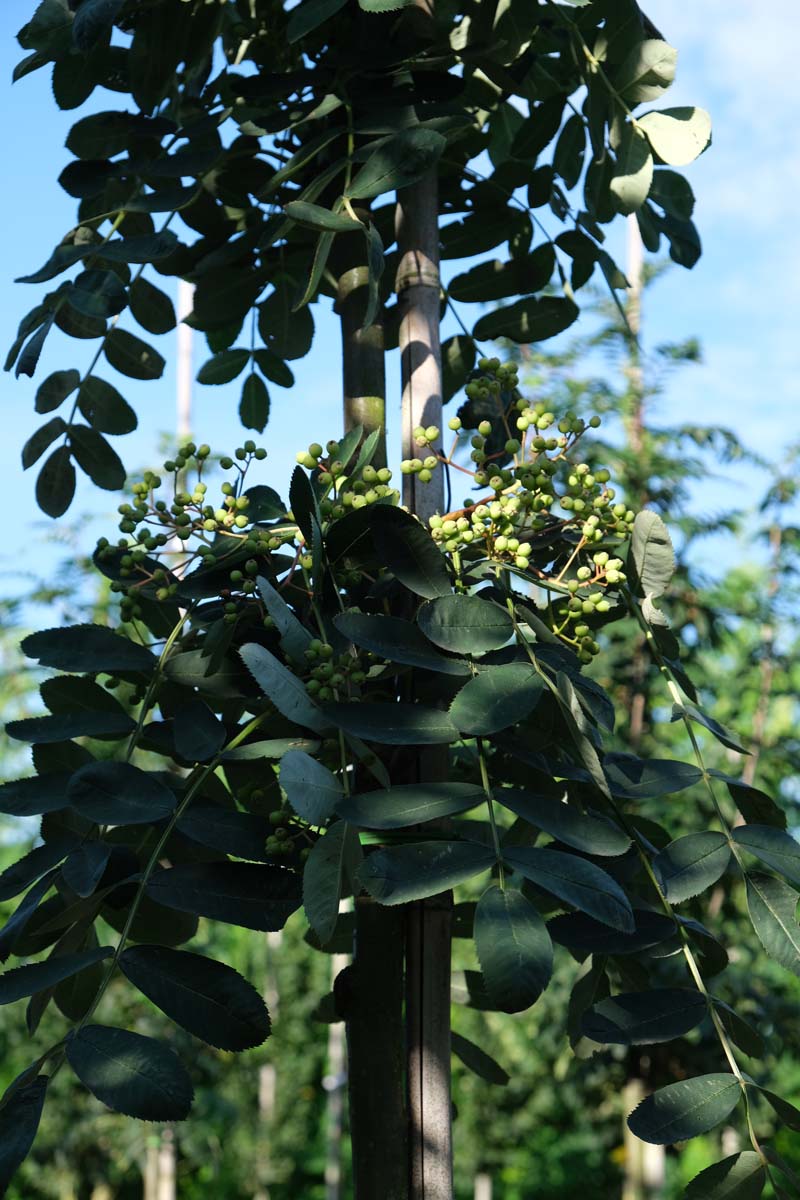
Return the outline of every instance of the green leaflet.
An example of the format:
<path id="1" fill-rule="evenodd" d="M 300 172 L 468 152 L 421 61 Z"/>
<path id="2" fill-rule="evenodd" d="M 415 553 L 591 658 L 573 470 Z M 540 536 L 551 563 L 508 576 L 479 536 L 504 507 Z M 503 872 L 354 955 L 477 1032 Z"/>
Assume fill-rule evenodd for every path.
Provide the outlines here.
<path id="1" fill-rule="evenodd" d="M 176 797 L 170 789 L 156 777 L 126 762 L 100 761 L 87 764 L 74 773 L 67 788 L 67 802 L 84 816 L 97 823 L 117 825 L 147 824 L 170 816 L 176 807 Z"/>
<path id="2" fill-rule="evenodd" d="M 628 1118 L 628 1126 L 637 1137 L 652 1144 L 668 1145 L 690 1139 L 713 1128 L 724 1120 L 735 1108 L 742 1095 L 739 1083 L 733 1074 L 716 1073 L 697 1077 L 666 1086 L 644 1099 Z"/>
<path id="3" fill-rule="evenodd" d="M 49 1077 L 43 1074 L 16 1088 L 10 1096 L 6 1093 L 3 1106 L 0 1110 L 0 1189 L 5 1191 L 17 1168 L 26 1157 L 33 1143 L 42 1113 Z"/>
<path id="4" fill-rule="evenodd" d="M 125 286 L 116 272 L 109 270 L 89 269 L 77 276 L 67 294 L 67 300 L 71 307 L 87 317 L 107 318 L 121 313 L 128 304 L 128 296 Z"/>
<path id="5" fill-rule="evenodd" d="M 509 1081 L 509 1076 L 499 1063 L 472 1041 L 452 1030 L 451 1035 L 451 1047 L 452 1051 L 468 1069 L 485 1081 L 504 1087 Z"/>
<path id="6" fill-rule="evenodd" d="M 28 816 L 42 814 L 65 808 L 69 803 L 66 792 L 70 777 L 69 773 L 65 771 L 55 772 L 0 784 L 0 812 L 16 816 Z"/>
<path id="7" fill-rule="evenodd" d="M 730 860 L 730 850 L 727 838 L 721 832 L 705 831 L 677 839 L 656 855 L 653 861 L 653 869 L 670 903 L 679 903 L 697 895 L 717 881 L 727 868 Z"/>
<path id="8" fill-rule="evenodd" d="M 633 524 L 631 543 L 628 559 L 628 573 L 634 587 L 638 587 L 641 595 L 655 600 L 666 592 L 675 570 L 675 557 L 669 532 L 660 516 L 654 512 L 646 510 L 637 514 Z"/>
<path id="9" fill-rule="evenodd" d="M 451 743 L 458 740 L 459 732 L 446 712 L 420 704 L 399 703 L 387 704 L 360 701 L 353 703 L 326 703 L 321 710 L 328 722 L 357 737 L 387 745 L 427 745 Z"/>
<path id="10" fill-rule="evenodd" d="M 467 783 L 444 782 L 405 785 L 342 797 L 335 806 L 339 815 L 358 826 L 375 829 L 393 829 L 402 828 L 466 811 L 486 800 L 482 788 Z"/>
<path id="11" fill-rule="evenodd" d="M 124 485 L 126 474 L 122 461 L 103 436 L 94 428 L 73 423 L 69 428 L 70 448 L 75 461 L 78 465 L 91 479 L 95 485 L 105 490 L 115 491 L 121 489 Z"/>
<path id="12" fill-rule="evenodd" d="M 530 824 L 544 831 L 561 842 L 589 854 L 601 856 L 615 856 L 623 854 L 631 844 L 629 837 L 604 817 L 584 814 L 570 804 L 547 796 L 534 794 L 518 789 L 499 788 L 494 790 L 494 799 Z"/>
<path id="13" fill-rule="evenodd" d="M 495 862 L 494 851 L 473 843 L 445 841 L 430 841 L 388 848 L 382 848 L 366 856 L 358 874 L 360 884 L 380 903 L 390 905 L 421 899 L 448 889 L 490 868 Z"/>
<path id="14" fill-rule="evenodd" d="M 730 1006 L 716 998 L 714 1005 L 720 1019 L 731 1039 L 743 1052 L 751 1057 L 762 1058 L 765 1052 L 764 1040 L 755 1028 Z"/>
<path id="15" fill-rule="evenodd" d="M 5 901 L 14 897 L 52 868 L 62 861 L 65 856 L 79 844 L 79 834 L 67 835 L 63 837 L 55 838 L 35 847 L 0 873 L 0 901 Z"/>
<path id="16" fill-rule="evenodd" d="M 128 293 L 130 310 L 139 325 L 149 333 L 158 335 L 170 332 L 176 326 L 176 316 L 172 299 L 142 276 L 131 283 Z"/>
<path id="17" fill-rule="evenodd" d="M 552 946 L 545 924 L 535 908 L 520 891 L 510 888 L 504 890 L 493 884 L 481 897 L 475 913 L 474 937 L 486 989 L 491 1000 L 503 1012 L 519 1012 L 530 1007 L 547 987 L 552 971 Z"/>
<path id="18" fill-rule="evenodd" d="M 670 215 L 680 220 L 689 221 L 694 210 L 695 200 L 691 186 L 685 178 L 676 172 L 663 168 L 654 172 L 649 199 L 659 205 Z"/>
<path id="19" fill-rule="evenodd" d="M 686 1200 L 760 1200 L 766 1180 L 766 1173 L 760 1156 L 753 1151 L 744 1151 L 728 1157 L 700 1172 L 689 1184 L 685 1192 Z"/>
<path id="20" fill-rule="evenodd" d="M 182 1120 L 189 1114 L 193 1096 L 193 1089 L 188 1074 L 172 1051 L 159 1042 L 125 1030 L 99 1025 L 88 1025 L 79 1030 L 67 1040 L 66 1049 L 67 1060 L 80 1081 L 104 1104 L 115 1111 L 146 1120 Z"/>
<path id="21" fill-rule="evenodd" d="M 80 382 L 80 373 L 73 369 L 54 371 L 40 385 L 36 392 L 35 409 L 36 413 L 49 413 L 59 407 L 63 402 L 78 386 Z"/>
<path id="22" fill-rule="evenodd" d="M 432 642 L 446 650 L 456 653 L 478 655 L 503 646 L 509 641 L 513 633 L 513 623 L 508 613 L 496 603 L 472 595 L 448 594 L 431 600 L 419 610 L 418 623 L 421 630 Z"/>
<path id="23" fill-rule="evenodd" d="M 462 659 L 449 658 L 439 652 L 412 622 L 397 617 L 355 612 L 341 613 L 334 618 L 334 625 L 342 634 L 356 645 L 391 661 L 451 675 L 465 675 L 469 673 L 469 665 Z"/>
<path id="24" fill-rule="evenodd" d="M 279 759 L 290 750 L 303 750 L 311 754 L 319 748 L 319 742 L 314 740 L 296 737 L 292 738 L 271 739 L 263 741 L 249 742 L 229 750 L 224 751 L 222 757 L 223 761 L 257 761 L 265 759 Z"/>
<path id="25" fill-rule="evenodd" d="M 282 868 L 269 864 L 215 862 L 181 864 L 154 872 L 147 884 L 147 894 L 160 904 L 199 916 L 203 916 L 235 925 L 258 930 L 279 930 L 300 904 L 300 882 L 298 876 Z"/>
<path id="26" fill-rule="evenodd" d="M 239 1051 L 261 1045 L 270 1033 L 270 1018 L 262 998 L 253 986 L 229 966 L 204 956 L 158 945 L 143 945 L 126 949 L 120 959 L 120 969 L 134 985 L 173 1020 L 206 1043 L 224 1050 Z"/>
<path id="27" fill-rule="evenodd" d="M 637 118 L 637 122 L 649 141 L 654 152 L 665 163 L 676 166 L 689 164 L 706 149 L 711 140 L 711 118 L 704 109 L 693 107 L 682 107 L 647 113 Z"/>
<path id="28" fill-rule="evenodd" d="M 377 553 L 402 584 L 417 595 L 427 599 L 449 595 L 451 591 L 450 577 L 446 558 L 428 533 L 416 518 L 396 506 L 374 506 L 370 514 L 370 529 Z"/>
<path id="29" fill-rule="evenodd" d="M 674 80 L 678 55 L 677 50 L 661 39 L 646 39 L 634 45 L 613 76 L 614 85 L 628 104 L 633 105 L 659 99 Z"/>
<path id="30" fill-rule="evenodd" d="M 786 815 L 769 795 L 759 789 L 721 771 L 711 768 L 709 774 L 724 781 L 730 795 L 746 822 L 758 825 L 768 825 L 784 830 L 787 824 Z"/>
<path id="31" fill-rule="evenodd" d="M 62 877 L 67 885 L 79 896 L 83 898 L 93 894 L 103 875 L 113 848 L 110 843 L 103 841 L 89 841 L 72 851 L 62 867 Z"/>
<path id="32" fill-rule="evenodd" d="M 258 307 L 258 324 L 259 330 L 267 346 L 281 359 L 293 360 L 304 356 L 311 348 L 314 332 L 314 319 L 308 307 L 295 312 L 292 308 L 293 295 L 290 295 L 288 287 L 284 286 L 273 291 Z"/>
<path id="33" fill-rule="evenodd" d="M 610 183 L 610 190 L 614 198 L 618 211 L 627 215 L 633 213 L 643 205 L 649 193 L 653 175 L 653 159 L 647 139 L 630 123 L 625 123 L 620 146 L 618 150 L 615 171 Z"/>
<path id="34" fill-rule="evenodd" d="M 202 845 L 218 851 L 251 861 L 264 862 L 269 860 L 264 844 L 272 832 L 272 828 L 263 817 L 218 804 L 206 803 L 195 800 L 178 820 L 177 827 L 180 832 Z"/>
<path id="35" fill-rule="evenodd" d="M 155 380 L 162 376 L 165 365 L 164 357 L 141 339 L 123 329 L 113 328 L 106 338 L 103 349 L 108 362 L 117 370 L 127 377 L 143 380 Z"/>
<path id="36" fill-rule="evenodd" d="M 261 434 L 270 418 L 270 392 L 263 380 L 252 370 L 242 384 L 241 397 L 239 404 L 239 418 L 246 430 L 256 430 Z M 203 383 L 216 382 L 224 382 L 224 380 L 214 380 L 204 379 Z"/>
<path id="37" fill-rule="evenodd" d="M 78 406 L 81 413 L 92 428 L 104 433 L 118 435 L 130 432 L 137 427 L 138 420 L 133 409 L 115 388 L 97 376 L 89 376 L 81 385 L 78 398 Z"/>
<path id="38" fill-rule="evenodd" d="M 632 800 L 656 798 L 678 792 L 702 780 L 702 772 L 694 765 L 666 759 L 643 760 L 631 755 L 614 752 L 604 757 L 603 768 L 612 796 Z"/>
<path id="39" fill-rule="evenodd" d="M 206 762 L 215 756 L 222 748 L 226 740 L 225 726 L 211 711 L 206 703 L 198 697 L 190 696 L 176 712 L 173 721 L 173 735 L 176 752 L 182 758 L 191 762 Z"/>
<path id="40" fill-rule="evenodd" d="M 358 231 L 363 228 L 362 223 L 343 212 L 335 212 L 317 205 L 302 201 L 293 201 L 285 205 L 284 211 L 295 222 L 305 227 L 322 232 L 349 232 Z"/>
<path id="41" fill-rule="evenodd" d="M 457 301 L 483 303 L 540 290 L 550 281 L 555 264 L 555 252 L 551 243 L 544 243 L 526 256 L 505 261 L 495 260 L 481 263 L 453 279 L 448 290 L 452 298 Z M 452 346 L 459 351 L 464 344 L 472 348 L 472 360 L 466 369 L 462 366 L 459 372 L 465 383 L 468 370 L 474 365 L 474 343 L 461 335 L 450 340 Z"/>
<path id="42" fill-rule="evenodd" d="M 279 775 L 280 785 L 286 793 L 289 802 L 300 817 L 314 825 L 323 826 L 333 814 L 343 794 L 342 785 L 329 769 L 308 754 L 300 750 L 289 750 L 281 759 Z"/>
<path id="43" fill-rule="evenodd" d="M 732 832 L 733 840 L 742 848 L 768 866 L 779 872 L 792 884 L 800 887 L 800 844 L 784 830 L 767 825 L 746 824 L 734 828 Z"/>
<path id="44" fill-rule="evenodd" d="M 357 172 L 345 194 L 351 198 L 364 200 L 373 198 L 383 193 L 405 187 L 419 180 L 435 163 L 441 155 L 446 144 L 446 139 L 433 129 L 417 126 L 380 139 L 362 168 Z"/>
<path id="45" fill-rule="evenodd" d="M 622 933 L 582 913 L 572 913 L 555 917 L 548 922 L 548 929 L 553 941 L 568 948 L 582 953 L 624 955 L 634 953 L 662 943 L 673 937 L 676 931 L 675 923 L 668 916 L 643 910 L 634 910 L 635 928 L 632 933 Z"/>
<path id="46" fill-rule="evenodd" d="M 323 946 L 330 940 L 334 933 L 339 915 L 339 906 L 342 896 L 349 893 L 349 881 L 354 878 L 361 861 L 362 853 L 357 831 L 345 821 L 335 821 L 321 838 L 316 841 L 306 861 L 303 876 L 303 905 L 309 923 Z"/>
<path id="47" fill-rule="evenodd" d="M 766 1088 L 760 1087 L 759 1090 L 775 1111 L 783 1124 L 796 1132 L 800 1132 L 800 1110 L 795 1106 Z"/>
<path id="48" fill-rule="evenodd" d="M 685 717 L 706 729 L 723 745 L 739 753 L 745 754 L 749 753 L 736 736 L 704 711 L 695 705 L 689 704 L 673 705 L 672 721 Z"/>
<path id="49" fill-rule="evenodd" d="M 157 660 L 149 650 L 103 626 L 91 625 L 76 625 L 46 630 L 28 636 L 20 643 L 25 655 L 38 659 L 41 665 L 69 672 L 82 673 L 151 672 Z"/>
<path id="50" fill-rule="evenodd" d="M 602 1044 L 640 1045 L 670 1041 L 687 1033 L 703 1020 L 708 1011 L 704 997 L 695 989 L 674 988 L 616 995 L 600 1001 L 585 1013 L 582 1023 L 583 1035 Z"/>
<path id="51" fill-rule="evenodd" d="M 581 858 L 564 852 L 536 847 L 510 847 L 504 847 L 503 856 L 513 868 L 537 886 L 565 901 L 597 920 L 624 933 L 634 933 L 635 923 L 630 904 L 625 894 L 613 878 L 600 868 Z"/>
<path id="52" fill-rule="evenodd" d="M 0 977 L 0 1004 L 7 1004 L 50 987 L 111 956 L 112 947 L 101 947 L 96 949 L 74 954 L 65 954 L 49 958 L 44 961 L 7 970 Z"/>
<path id="53" fill-rule="evenodd" d="M 265 577 L 259 576 L 256 581 L 259 593 L 269 615 L 274 622 L 281 636 L 281 644 L 289 657 L 299 662 L 303 661 L 303 653 L 311 640 L 311 634 L 299 620 L 280 594 Z"/>
<path id="54" fill-rule="evenodd" d="M 312 700 L 302 682 L 265 648 L 254 642 L 241 647 L 239 653 L 245 665 L 264 692 L 286 718 L 317 732 L 321 732 L 329 727 L 330 722 L 319 707 Z"/>
<path id="55" fill-rule="evenodd" d="M 61 714 L 30 718 L 8 723 L 5 728 L 8 737 L 36 744 L 58 742 L 82 736 L 101 738 L 108 737 L 121 737 L 131 732 L 135 727 L 135 722 L 124 712 L 86 711 Z"/>
<path id="56" fill-rule="evenodd" d="M 504 337 L 521 344 L 526 344 L 543 341 L 555 336 L 570 327 L 577 318 L 579 311 L 574 302 L 564 297 L 544 296 L 526 298 L 506 307 L 500 308 L 480 318 L 474 327 L 473 336 L 477 341 L 492 340 Z"/>
<path id="57" fill-rule="evenodd" d="M 23 447 L 21 454 L 22 466 L 26 470 L 36 462 L 57 437 L 66 432 L 68 427 L 61 417 L 55 417 L 34 431 Z"/>
<path id="58" fill-rule="evenodd" d="M 250 360 L 250 351 L 243 349 L 228 349 L 217 353 L 202 366 L 197 375 L 197 381 L 202 384 L 209 385 L 220 385 L 232 381 L 242 372 Z"/>
<path id="59" fill-rule="evenodd" d="M 766 952 L 785 968 L 800 976 L 800 927 L 797 920 L 798 893 L 779 880 L 765 876 L 748 874 L 746 878 L 748 909 L 753 927 Z"/>
<path id="60" fill-rule="evenodd" d="M 490 666 L 464 685 L 451 704 L 448 714 L 461 732 L 471 735 L 488 735 L 524 720 L 538 705 L 545 691 L 545 686 L 539 674 L 532 665 L 524 663 L 511 663 L 503 665 Z"/>
<path id="61" fill-rule="evenodd" d="M 53 518 L 58 518 L 67 510 L 74 496 L 76 484 L 76 473 L 72 463 L 69 448 L 61 446 L 48 457 L 39 474 L 36 484 L 36 498 L 39 508 L 47 515 Z"/>

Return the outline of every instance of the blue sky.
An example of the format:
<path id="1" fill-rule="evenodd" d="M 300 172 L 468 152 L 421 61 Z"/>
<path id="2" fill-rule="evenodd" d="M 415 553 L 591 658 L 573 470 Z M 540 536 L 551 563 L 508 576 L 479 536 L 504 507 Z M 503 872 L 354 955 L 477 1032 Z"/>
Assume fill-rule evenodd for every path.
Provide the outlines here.
<path id="1" fill-rule="evenodd" d="M 646 9 L 668 41 L 680 49 L 678 77 L 668 103 L 701 105 L 712 113 L 714 145 L 687 173 L 698 197 L 696 215 L 704 245 L 704 257 L 691 273 L 675 267 L 654 289 L 645 314 L 646 340 L 651 344 L 698 335 L 704 346 L 704 365 L 678 372 L 660 403 L 656 414 L 662 422 L 698 421 L 730 425 L 744 440 L 772 458 L 798 437 L 798 339 L 796 329 L 800 284 L 800 228 L 795 211 L 800 168 L 795 132 L 800 117 L 793 40 L 788 34 L 796 17 L 787 0 L 775 0 L 768 17 L 750 0 L 705 0 L 702 5 L 680 5 L 671 0 L 651 0 Z M 13 278 L 37 268 L 74 221 L 74 201 L 61 191 L 55 179 L 70 157 L 63 145 L 76 113 L 60 113 L 53 103 L 46 69 L 11 86 L 11 72 L 20 55 L 14 35 L 33 9 L 33 0 L 6 0 L 0 9 L 0 103 L 5 116 L 2 135 L 7 182 L 0 195 L 4 248 L 0 273 L 0 334 L 4 354 L 21 315 L 35 302 L 42 286 L 13 285 Z M 86 366 L 92 344 L 52 335 L 34 381 L 3 376 L 3 436 L 0 440 L 0 469 L 14 518 L 0 553 L 1 590 L 8 589 L 8 571 L 25 570 L 35 543 L 49 523 L 35 510 L 34 471 L 21 472 L 19 448 L 41 421 L 33 412 L 34 389 L 51 369 Z M 264 480 L 282 487 L 295 454 L 312 437 L 335 435 L 339 421 L 339 363 L 334 320 L 328 315 L 311 356 L 295 364 L 296 388 L 292 394 L 273 389 L 273 415 L 263 439 L 270 453 Z M 139 413 L 143 429 L 115 443 L 128 466 L 154 464 L 156 432 L 170 430 L 175 378 L 169 366 L 161 382 L 136 385 L 126 380 L 124 389 Z M 194 402 L 196 436 L 224 452 L 242 439 L 236 416 L 237 390 L 197 387 Z M 90 549 L 98 535 L 112 528 L 117 497 L 84 484 L 70 513 L 81 549 Z M 740 471 L 727 482 L 714 481 L 703 486 L 697 501 L 706 510 L 721 510 L 758 496 L 764 482 Z M 390 431 L 399 406 L 396 363 L 391 373 Z M 169 361 L 174 349 L 174 334 L 155 341 Z M 114 96 L 99 93 L 103 106 L 113 107 Z M 203 345 L 195 348 L 198 366 L 204 359 Z"/>

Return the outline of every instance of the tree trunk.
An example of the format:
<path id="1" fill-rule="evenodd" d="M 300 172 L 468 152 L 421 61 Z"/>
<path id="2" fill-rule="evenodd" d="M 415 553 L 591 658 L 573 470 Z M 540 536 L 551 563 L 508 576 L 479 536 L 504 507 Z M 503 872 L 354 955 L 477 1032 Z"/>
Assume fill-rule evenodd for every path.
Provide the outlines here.
<path id="1" fill-rule="evenodd" d="M 254 1171 L 257 1189 L 253 1200 L 269 1200 L 270 1164 L 269 1151 L 271 1127 L 273 1122 L 277 1089 L 276 1069 L 273 1061 L 265 1061 L 258 1070 L 258 1129 L 256 1141 Z M 278 979 L 275 961 L 282 942 L 282 932 L 272 931 L 267 933 L 263 943 L 264 959 L 262 994 L 273 1025 L 278 1017 L 279 1001 Z"/>
<path id="2" fill-rule="evenodd" d="M 338 1007 L 346 1020 L 349 1091 L 349 1106 L 355 1200 L 408 1200 L 404 1075 L 405 1041 L 403 1021 L 403 916 L 400 910 L 378 906 L 367 896 L 355 897 L 355 933 L 352 965 L 340 975 L 335 989 Z M 344 427 L 349 429 L 361 423 L 366 432 L 384 429 L 374 463 L 385 463 L 385 379 L 383 328 L 378 321 L 364 329 L 368 276 L 365 239 L 358 233 L 337 238 L 331 260 L 337 275 L 337 307 L 342 334 Z"/>
<path id="3" fill-rule="evenodd" d="M 409 1129 L 410 1200 L 453 1200 L 452 1163 L 450 1035 L 450 963 L 452 920 L 452 893 L 448 893 L 407 907 L 406 1015 L 408 1050 L 407 1073 Z M 400 341 L 402 385 L 402 457 L 415 458 L 414 427 L 441 426 L 442 414 L 438 206 L 436 173 L 432 172 L 415 185 L 398 193 L 397 230 L 399 261 L 396 286 L 401 307 Z M 415 475 L 404 476 L 403 501 L 426 525 L 429 517 L 443 508 L 442 470 L 436 470 L 429 484 L 422 484 Z M 436 748 L 419 755 L 415 773 L 425 780 L 445 779 L 447 774 L 447 751 Z"/>
<path id="4" fill-rule="evenodd" d="M 329 1024 L 327 1074 L 323 1082 L 328 1094 L 326 1109 L 326 1159 L 324 1176 L 326 1200 L 341 1200 L 341 1151 L 344 1110 L 344 1092 L 346 1085 L 346 1048 L 343 1025 L 340 1021 Z M 332 955 L 331 972 L 333 983 L 349 962 L 349 955 Z"/>

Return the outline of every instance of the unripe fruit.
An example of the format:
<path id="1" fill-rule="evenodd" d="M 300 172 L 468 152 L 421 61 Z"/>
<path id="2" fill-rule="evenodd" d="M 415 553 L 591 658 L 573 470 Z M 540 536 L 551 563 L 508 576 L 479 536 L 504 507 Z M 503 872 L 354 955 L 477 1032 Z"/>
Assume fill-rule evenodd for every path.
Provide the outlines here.
<path id="1" fill-rule="evenodd" d="M 492 431 L 492 426 L 489 421 L 483 420 L 478 426 L 478 431 L 484 438 L 489 436 Z"/>

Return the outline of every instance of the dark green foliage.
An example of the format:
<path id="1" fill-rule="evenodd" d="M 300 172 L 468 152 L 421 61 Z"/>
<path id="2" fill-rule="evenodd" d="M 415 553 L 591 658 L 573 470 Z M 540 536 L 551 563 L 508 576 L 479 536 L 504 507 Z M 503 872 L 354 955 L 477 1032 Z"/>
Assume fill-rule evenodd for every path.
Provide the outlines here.
<path id="1" fill-rule="evenodd" d="M 714 1127 L 727 1117 L 742 1098 L 743 1089 L 733 1074 L 719 1074 L 706 1075 L 672 1084 L 661 1089 L 645 1099 L 630 1116 L 629 1125 L 632 1131 L 644 1141 L 664 1145 L 687 1140 Z"/>
<path id="2" fill-rule="evenodd" d="M 131 982 L 169 1016 L 195 1036 L 211 1045 L 230 1051 L 240 1051 L 261 1044 L 270 1033 L 270 1021 L 264 1002 L 252 986 L 228 966 L 203 956 L 160 946 L 139 945 L 126 950 L 120 958 L 120 968 Z"/>
<path id="3" fill-rule="evenodd" d="M 98 1025 L 88 1025 L 79 1030 L 67 1043 L 66 1052 L 70 1066 L 84 1085 L 109 1108 L 145 1120 L 181 1120 L 188 1114 L 192 1099 L 193 1089 L 188 1075 L 173 1052 L 157 1041 L 125 1030 Z"/>
<path id="4" fill-rule="evenodd" d="M 552 945 L 545 925 L 535 908 L 520 891 L 492 886 L 481 897 L 475 915 L 475 940 L 487 993 L 495 1005 L 503 1011 L 517 1012 L 527 1008 L 535 1002 L 549 981 L 552 969 Z"/>

